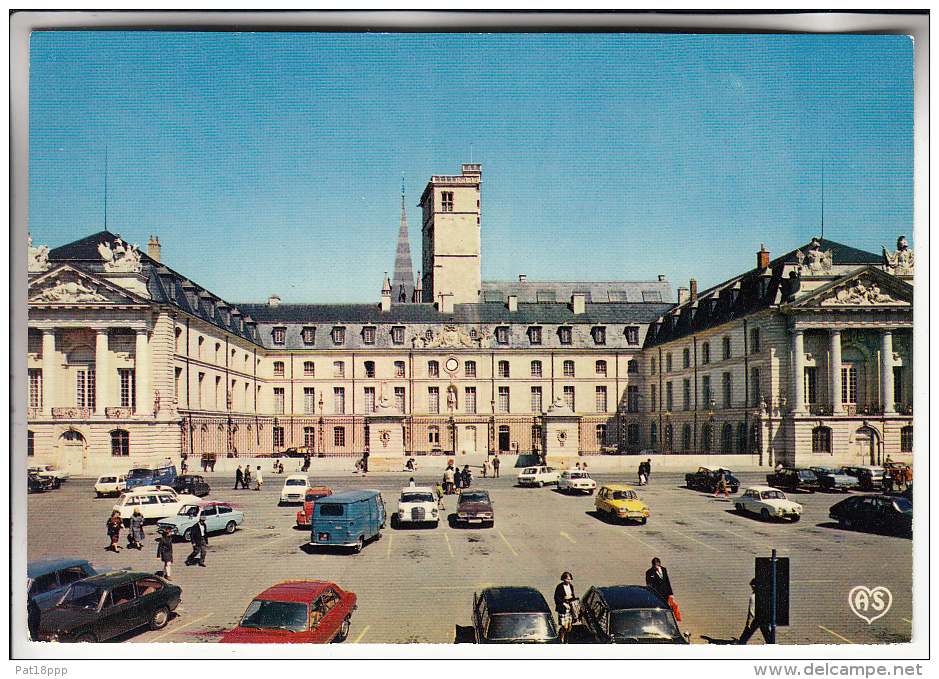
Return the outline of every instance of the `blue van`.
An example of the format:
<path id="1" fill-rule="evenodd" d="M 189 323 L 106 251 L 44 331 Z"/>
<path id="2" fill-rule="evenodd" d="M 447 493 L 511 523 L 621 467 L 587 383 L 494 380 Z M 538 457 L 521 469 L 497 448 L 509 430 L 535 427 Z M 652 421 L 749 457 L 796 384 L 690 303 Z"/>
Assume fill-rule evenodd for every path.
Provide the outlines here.
<path id="1" fill-rule="evenodd" d="M 353 547 L 357 553 L 362 549 L 366 541 L 379 537 L 381 528 L 385 527 L 386 519 L 385 506 L 380 492 L 376 490 L 351 490 L 316 499 L 311 518 L 311 544 Z"/>
<path id="2" fill-rule="evenodd" d="M 126 488 L 129 490 L 136 487 L 158 485 L 173 487 L 177 479 L 177 471 L 174 464 L 165 464 L 155 468 L 141 467 L 134 468 L 129 471 L 126 476 Z"/>

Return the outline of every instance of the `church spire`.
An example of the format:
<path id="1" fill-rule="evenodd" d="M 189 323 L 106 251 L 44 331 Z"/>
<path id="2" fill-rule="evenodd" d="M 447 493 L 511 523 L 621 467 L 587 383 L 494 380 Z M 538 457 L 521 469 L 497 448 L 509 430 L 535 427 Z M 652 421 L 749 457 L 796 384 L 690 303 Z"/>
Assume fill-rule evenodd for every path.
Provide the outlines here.
<path id="1" fill-rule="evenodd" d="M 404 187 L 402 178 L 402 204 L 396 257 L 392 283 L 392 300 L 396 303 L 408 303 L 412 301 L 414 289 L 414 278 L 410 251 L 406 216 Z"/>

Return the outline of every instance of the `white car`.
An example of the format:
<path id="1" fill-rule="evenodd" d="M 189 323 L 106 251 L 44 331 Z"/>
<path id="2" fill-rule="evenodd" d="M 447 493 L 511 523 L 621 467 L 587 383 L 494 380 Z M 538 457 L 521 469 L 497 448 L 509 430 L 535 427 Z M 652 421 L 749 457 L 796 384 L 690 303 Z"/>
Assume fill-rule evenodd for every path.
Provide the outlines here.
<path id="1" fill-rule="evenodd" d="M 549 466 L 537 466 L 523 469 L 519 474 L 517 478 L 518 485 L 522 486 L 527 485 L 532 485 L 543 486 L 547 484 L 557 484 L 559 477 L 559 471 Z"/>
<path id="2" fill-rule="evenodd" d="M 177 514 L 182 505 L 189 503 L 197 504 L 201 502 L 199 497 L 188 494 L 177 494 L 172 488 L 164 486 L 149 486 L 136 488 L 122 494 L 112 509 L 120 512 L 122 520 L 129 520 L 132 516 L 135 509 L 139 508 L 145 519 L 157 519 L 166 518 Z"/>
<path id="3" fill-rule="evenodd" d="M 557 487 L 560 492 L 570 493 L 579 492 L 585 492 L 592 495 L 596 487 L 596 483 L 585 471 L 576 470 L 566 470 L 561 473 L 557 482 Z"/>
<path id="4" fill-rule="evenodd" d="M 62 482 L 67 481 L 69 477 L 69 473 L 51 464 L 39 464 L 37 465 L 29 466 L 28 470 L 44 478 L 50 478 L 53 482 L 53 487 L 58 488 Z"/>
<path id="5" fill-rule="evenodd" d="M 439 525 L 438 499 L 434 490 L 430 487 L 410 486 L 402 489 L 399 498 L 397 511 L 392 517 L 393 522 L 399 525 L 403 523 L 432 523 Z"/>
<path id="6" fill-rule="evenodd" d="M 99 477 L 95 483 L 94 488 L 97 497 L 102 497 L 106 495 L 119 495 L 126 490 L 126 479 L 124 475 L 105 475 Z"/>
<path id="7" fill-rule="evenodd" d="M 758 514 L 765 520 L 776 519 L 788 519 L 794 522 L 799 520 L 803 509 L 801 504 L 788 500 L 784 492 L 769 486 L 755 486 L 745 489 L 735 502 L 736 509 L 741 513 L 746 512 Z"/>
<path id="8" fill-rule="evenodd" d="M 307 489 L 310 485 L 308 477 L 301 474 L 295 474 L 287 477 L 281 492 L 279 501 L 281 504 L 290 503 L 302 503 Z"/>

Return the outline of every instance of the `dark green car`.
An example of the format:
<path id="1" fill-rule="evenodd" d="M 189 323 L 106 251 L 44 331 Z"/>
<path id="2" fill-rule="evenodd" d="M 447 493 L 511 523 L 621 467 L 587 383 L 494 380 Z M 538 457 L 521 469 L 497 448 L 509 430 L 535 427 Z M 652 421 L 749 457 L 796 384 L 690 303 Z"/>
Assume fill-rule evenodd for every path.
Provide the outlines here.
<path id="1" fill-rule="evenodd" d="M 73 583 L 54 607 L 42 613 L 37 637 L 39 641 L 78 642 L 98 642 L 113 638 L 145 625 L 158 630 L 166 625 L 172 612 L 180 604 L 181 588 L 156 575 L 148 573 L 120 571 L 92 577 Z"/>

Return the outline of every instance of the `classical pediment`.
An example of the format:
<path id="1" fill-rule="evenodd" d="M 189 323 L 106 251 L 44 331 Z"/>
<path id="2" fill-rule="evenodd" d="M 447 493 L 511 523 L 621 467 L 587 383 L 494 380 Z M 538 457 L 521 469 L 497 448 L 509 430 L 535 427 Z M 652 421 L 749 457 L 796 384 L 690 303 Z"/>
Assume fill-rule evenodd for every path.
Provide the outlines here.
<path id="1" fill-rule="evenodd" d="M 866 267 L 815 290 L 804 298 L 792 304 L 791 308 L 850 308 L 911 307 L 913 302 L 913 288 L 905 282 L 874 267 Z"/>
<path id="2" fill-rule="evenodd" d="M 125 290 L 97 277 L 66 264 L 30 281 L 28 289 L 28 300 L 30 304 L 140 304 L 145 302 Z"/>

